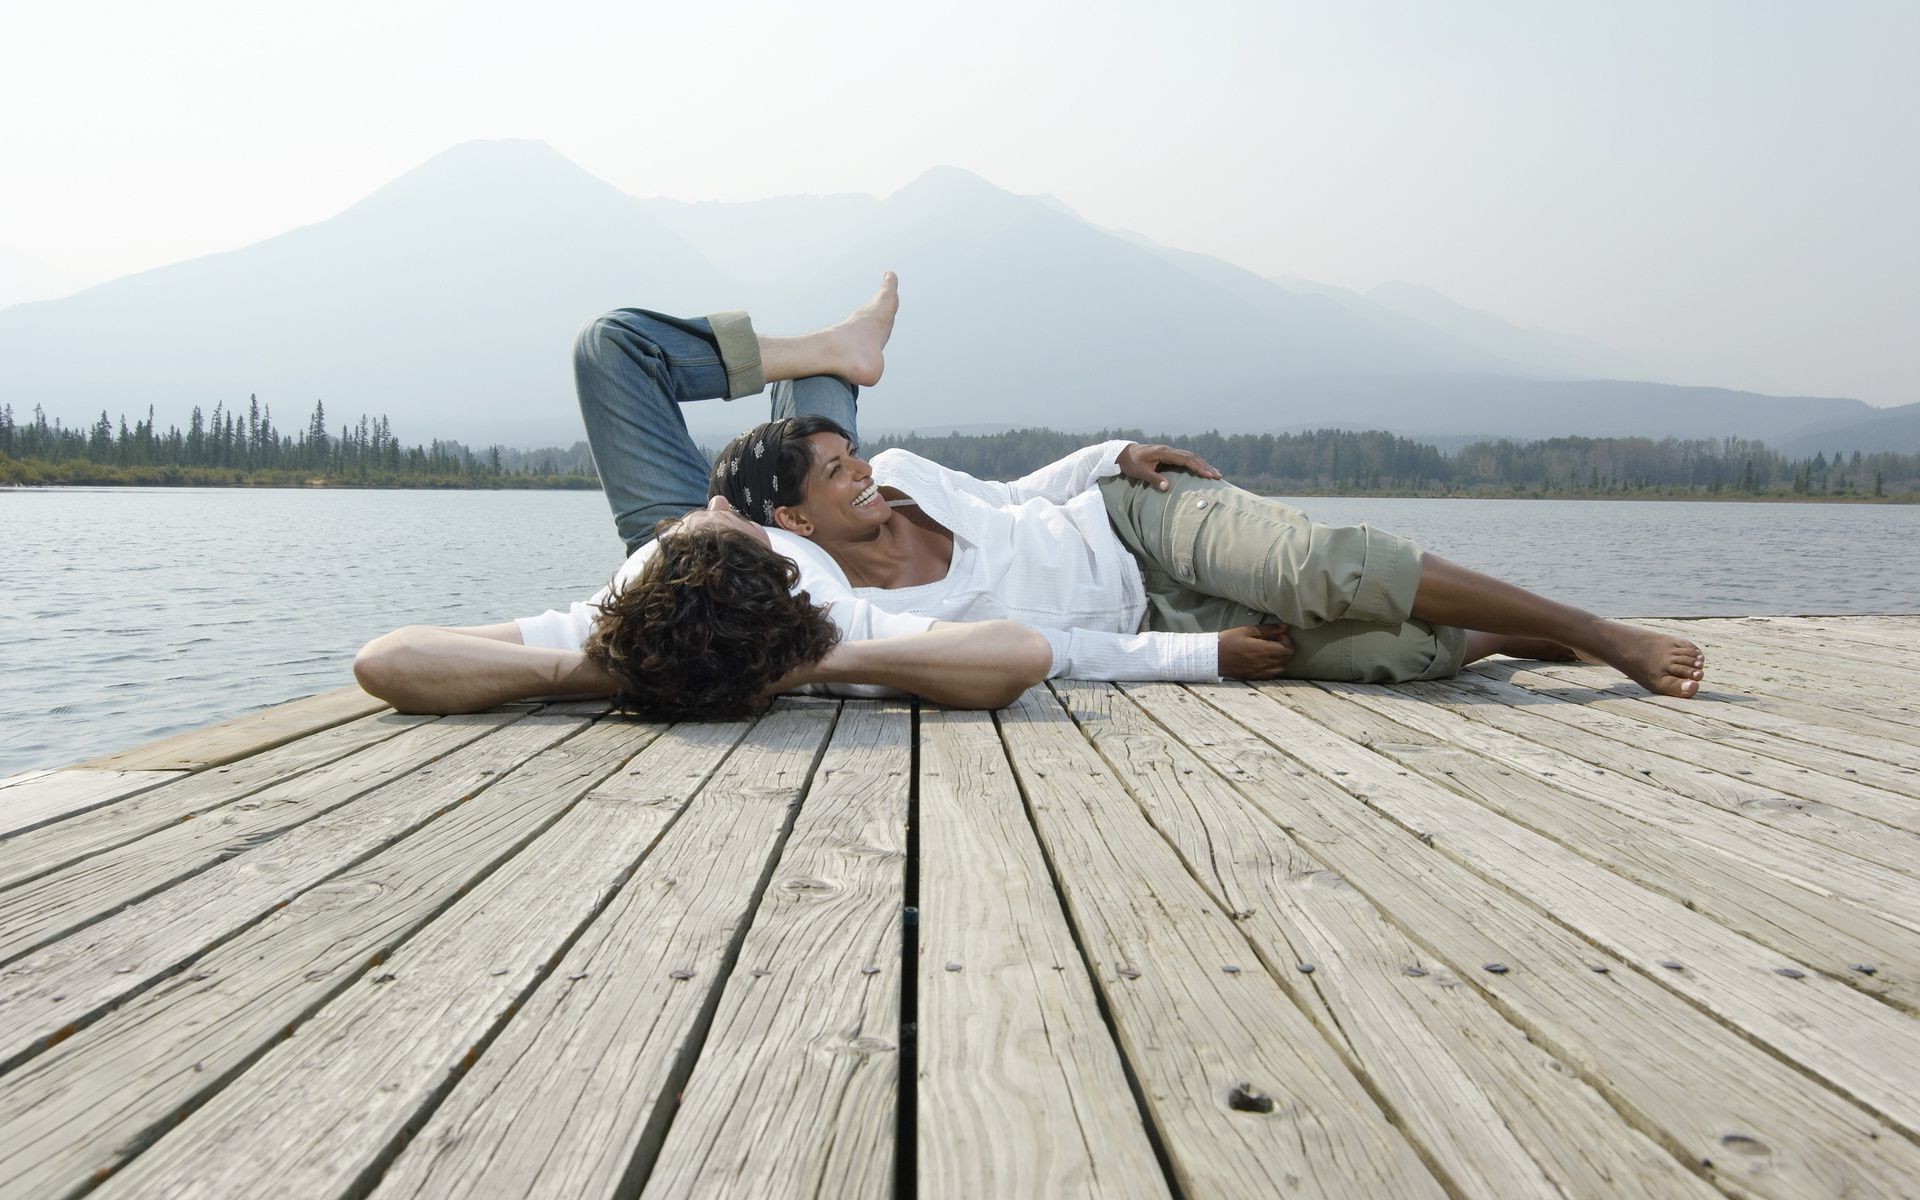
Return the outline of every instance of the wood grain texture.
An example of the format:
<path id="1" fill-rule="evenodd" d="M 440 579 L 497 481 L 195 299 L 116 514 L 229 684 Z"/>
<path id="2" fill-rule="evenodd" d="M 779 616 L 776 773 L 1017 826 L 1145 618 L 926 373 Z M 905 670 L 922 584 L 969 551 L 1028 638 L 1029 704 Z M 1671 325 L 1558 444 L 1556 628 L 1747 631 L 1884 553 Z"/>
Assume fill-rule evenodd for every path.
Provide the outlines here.
<path id="1" fill-rule="evenodd" d="M 4 839 L 9 865 L 17 851 L 20 837 L 25 833 L 109 805 L 115 801 L 153 789 L 181 777 L 182 771 L 69 769 L 18 777 L 0 789 L 0 839 Z"/>
<path id="2" fill-rule="evenodd" d="M 1266 969 L 1225 972 L 1227 964 L 1252 965 L 1255 952 L 1230 918 L 1202 889 L 1051 695 L 1035 690 L 1000 715 L 1001 729 L 1058 884 L 1181 1192 L 1212 1197 L 1325 1196 L 1440 1196 L 1441 1186 L 1328 1041 Z M 1231 1098 L 1242 1084 L 1273 1102 L 1236 1108 Z"/>
<path id="3" fill-rule="evenodd" d="M 901 930 L 912 739 L 911 709 L 905 705 L 848 702 L 718 1001 L 713 1023 L 642 1195 L 881 1197 L 892 1195 L 899 1060 Z"/>
<path id="4" fill-rule="evenodd" d="M 1562 885 L 1573 927 L 1551 919 L 1525 897 L 1533 854 L 1560 865 L 1545 842 L 1513 825 L 1490 870 L 1469 869 L 1457 853 L 1462 842 L 1474 843 L 1489 814 L 1273 700 L 1298 685 L 1189 689 L 1210 704 L 1231 707 L 1232 723 L 1174 724 L 1172 730 L 1433 957 L 1417 963 L 1433 986 L 1477 988 L 1542 1046 L 1573 1067 L 1635 1125 L 1726 1189 L 1757 1196 L 1905 1195 L 1920 1187 L 1920 1149 L 1891 1125 L 1804 1074 L 1651 976 L 1672 974 L 1654 962 L 1640 968 L 1586 931 L 1596 920 L 1614 920 L 1612 887 L 1589 893 L 1578 870 Z M 1355 798 L 1353 805 L 1320 804 L 1296 785 L 1301 765 Z M 1503 974 L 1484 970 L 1490 962 L 1507 966 Z"/>
<path id="5" fill-rule="evenodd" d="M 1835 897 L 1749 866 L 1744 860 L 1602 804 L 1587 803 L 1522 772 L 1424 730 L 1394 721 L 1371 708 L 1313 689 L 1287 689 L 1273 694 L 1292 708 L 1354 744 L 1374 747 L 1404 770 L 1460 794 L 1606 868 L 1781 952 L 1787 959 L 1911 1011 L 1920 1008 L 1920 934 Z M 1871 976 L 1853 968 L 1859 962 L 1877 965 Z"/>
<path id="6" fill-rule="evenodd" d="M 1589 765 L 1596 780 L 1630 785 L 1616 790 L 1635 811 L 1659 808 L 1652 789 L 1658 789 L 1814 843 L 1824 856 L 1875 864 L 1920 882 L 1920 835 L 1817 801 L 1795 803 L 1743 776 L 1701 772 L 1678 760 L 1661 760 L 1626 739 L 1632 725 L 1611 737 L 1574 730 L 1528 711 L 1532 697 L 1517 687 L 1494 693 L 1496 684 L 1471 680 L 1409 684 L 1399 690 L 1405 695 L 1506 732 Z M 1670 809 L 1692 819 L 1689 805 L 1679 804 Z M 1715 829 L 1738 828 L 1735 824 L 1721 821 Z"/>
<path id="7" fill-rule="evenodd" d="M 0 969 L 0 1063 L 8 1064 L 64 1036 L 111 1004 L 137 992 L 311 887 L 395 842 L 495 782 L 535 754 L 585 728 L 585 719 L 480 715 L 443 721 L 420 732 L 430 732 L 458 720 L 493 735 L 395 780 L 261 845 Z"/>
<path id="8" fill-rule="evenodd" d="M 1324 685 L 1344 699 L 1467 750 L 1545 788 L 1588 803 L 1607 806 L 1666 832 L 1814 891 L 1835 897 L 1920 932 L 1920 888 L 1913 877 L 1841 853 L 1763 822 L 1695 803 L 1626 777 L 1588 767 L 1575 758 L 1482 723 L 1473 722 L 1406 691 L 1336 684 Z"/>
<path id="9" fill-rule="evenodd" d="M 1505 886 L 1786 1056 L 1810 1072 L 1909 1130 L 1920 1132 L 1920 1022 L 1818 972 L 1790 978 L 1780 970 L 1803 971 L 1806 966 L 1679 903 L 1635 885 L 1572 851 L 1450 791 L 1375 801 L 1413 828 L 1446 827 L 1445 849 L 1481 871 L 1497 871 Z M 1412 699 L 1390 688 L 1356 695 L 1357 685 L 1323 684 L 1329 692 L 1468 749 L 1544 789 L 1559 790 L 1564 804 L 1607 803 L 1626 789 L 1572 769 L 1558 755 Z M 1687 836 L 1695 827 L 1717 827 L 1724 840 L 1712 844 L 1730 857 L 1763 866 L 1773 862 L 1782 834 L 1695 805 L 1689 820 L 1670 819 L 1660 826 L 1670 836 Z M 1807 850 L 1800 853 L 1807 876 L 1873 880 L 1876 869 L 1862 863 L 1843 870 Z M 1901 876 L 1874 882 L 1920 903 L 1920 890 Z"/>
<path id="10" fill-rule="evenodd" d="M 287 906 L 18 1068 L 0 1084 L 0 1194 L 46 1196 L 74 1193 L 116 1169 L 364 972 L 375 968 L 409 936 L 541 832 L 602 778 L 615 771 L 619 787 L 636 771 L 656 769 L 657 761 L 620 766 L 661 732 L 661 727 L 610 721 L 552 748 L 410 838 L 296 897 Z M 641 809 L 633 819 L 666 821 L 667 811 Z"/>
<path id="11" fill-rule="evenodd" d="M 481 1053 L 499 1025 L 560 958 L 577 931 L 594 917 L 658 836 L 662 822 L 617 801 L 603 803 L 590 796 L 573 806 L 532 842 L 368 972 L 105 1184 L 100 1196 L 224 1196 L 249 1198 L 264 1194 L 317 1197 L 360 1190 L 468 1062 Z M 556 727 L 579 719 L 550 718 Z"/>
<path id="12" fill-rule="evenodd" d="M 353 685 L 250 713 L 216 725 L 187 732 L 90 760 L 78 766 L 99 770 L 200 770 L 230 762 L 383 709 L 388 705 Z"/>
<path id="13" fill-rule="evenodd" d="M 926 706 L 920 711 L 917 1082 L 916 1193 L 924 1200 L 1005 1196 L 1084 1197 L 1165 1197 L 1166 1184 L 1042 855 L 992 718 L 987 713 L 946 711 Z"/>
<path id="14" fill-rule="evenodd" d="M 196 773 L 165 772 L 164 785 L 88 810 L 84 820 L 60 820 L 15 836 L 6 844 L 4 861 L 0 861 L 0 891 L 86 857 L 119 846 L 183 821 L 202 818 L 214 810 L 435 719 L 388 712 L 349 722 L 230 764 Z M 5 793 L 0 793 L 0 814 L 6 811 Z"/>
<path id="15" fill-rule="evenodd" d="M 1803 724 L 1751 709 L 1738 694 L 1718 699 L 1711 692 L 1691 701 L 1651 697 L 1594 669 L 1555 664 L 1535 664 L 1531 671 L 1559 684 L 1561 696 L 1607 711 L 1625 713 L 1640 721 L 1715 741 L 1748 753 L 1809 768 L 1817 773 L 1855 781 L 1920 800 L 1920 771 L 1826 746 Z M 1515 675 L 1515 682 L 1532 682 Z"/>
<path id="16" fill-rule="evenodd" d="M 108 849 L 0 892 L 0 962 L 15 958 L 248 850 L 259 847 L 293 828 L 482 738 L 522 713 L 447 718 L 418 728 L 313 771 L 288 779 L 222 808 L 205 820 L 177 823 L 131 843 Z"/>
<path id="17" fill-rule="evenodd" d="M 624 779 L 609 799 L 644 811 L 685 809 L 606 910 L 588 927 L 386 1172 L 376 1194 L 384 1200 L 401 1196 L 590 1198 L 632 1193 L 650 1166 L 715 1002 L 726 965 L 748 921 L 793 808 L 803 792 L 834 723 L 834 703 L 782 700 L 721 763 L 719 759 L 742 732 L 737 725 L 681 725 L 652 752 L 648 774 Z"/>
<path id="18" fill-rule="evenodd" d="M 1147 713 L 1206 737 L 1224 722 L 1174 685 L 1130 685 L 1125 698 L 1096 683 L 1064 686 L 1073 713 L 1140 798 L 1143 807 L 1218 901 L 1232 909 L 1269 970 L 1292 981 L 1331 1037 L 1342 1045 L 1378 1094 L 1459 1195 L 1496 1197 L 1637 1196 L 1648 1200 L 1719 1195 L 1657 1144 L 1623 1122 L 1605 1099 L 1468 987 L 1435 987 L 1405 971 L 1423 952 L 1337 874 L 1307 852 Z M 1303 772 L 1288 784 L 1308 803 L 1352 805 L 1351 797 Z"/>
<path id="19" fill-rule="evenodd" d="M 1725 745 L 1720 741 L 1648 723 L 1632 715 L 1578 702 L 1567 694 L 1565 683 L 1507 659 L 1479 664 L 1453 681 L 1454 687 L 1480 691 L 1489 697 L 1524 709 L 1524 714 L 1616 741 L 1623 752 L 1638 751 L 1684 765 L 1684 773 L 1706 773 L 1743 781 L 1804 803 L 1840 809 L 1910 833 L 1920 833 L 1920 800 L 1862 784 L 1847 776 L 1836 777 Z M 1638 768 L 1662 786 L 1677 790 L 1670 765 L 1655 761 Z M 1557 731 L 1535 738 L 1553 744 L 1561 737 Z"/>

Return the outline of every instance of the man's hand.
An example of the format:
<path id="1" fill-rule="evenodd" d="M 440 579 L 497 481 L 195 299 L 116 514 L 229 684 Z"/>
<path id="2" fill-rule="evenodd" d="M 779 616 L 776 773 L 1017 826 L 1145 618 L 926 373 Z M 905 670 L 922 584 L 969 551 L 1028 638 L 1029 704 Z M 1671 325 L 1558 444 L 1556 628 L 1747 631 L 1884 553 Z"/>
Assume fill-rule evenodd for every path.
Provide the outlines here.
<path id="1" fill-rule="evenodd" d="M 1122 475 L 1144 482 L 1157 490 L 1166 491 L 1170 485 L 1157 468 L 1163 466 L 1185 470 L 1209 479 L 1221 479 L 1222 474 L 1194 452 L 1159 444 L 1132 443 L 1119 454 L 1117 460 Z"/>
<path id="2" fill-rule="evenodd" d="M 1219 672 L 1223 677 L 1231 679 L 1266 679 L 1278 677 L 1284 672 L 1294 653 L 1294 645 L 1284 624 L 1239 627 L 1219 633 Z"/>

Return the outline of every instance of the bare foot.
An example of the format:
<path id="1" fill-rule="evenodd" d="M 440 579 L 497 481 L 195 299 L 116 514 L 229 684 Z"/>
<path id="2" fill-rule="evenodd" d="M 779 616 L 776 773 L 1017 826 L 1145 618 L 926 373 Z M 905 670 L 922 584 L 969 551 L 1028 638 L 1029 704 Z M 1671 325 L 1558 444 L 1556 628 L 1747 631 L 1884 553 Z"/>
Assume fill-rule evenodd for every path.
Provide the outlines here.
<path id="1" fill-rule="evenodd" d="M 870 386 L 878 382 L 884 371 L 884 348 L 889 341 L 899 305 L 896 274 L 890 271 L 884 273 L 881 286 L 870 299 L 842 321 L 826 331 L 832 340 L 838 365 L 834 373 L 857 385 Z"/>
<path id="2" fill-rule="evenodd" d="M 1691 698 L 1697 695 L 1704 672 L 1704 653 L 1693 642 L 1675 636 L 1611 621 L 1601 621 L 1593 648 L 1580 653 L 1579 658 L 1612 666 L 1651 692 L 1678 698 Z"/>
<path id="3" fill-rule="evenodd" d="M 1473 631 L 1467 631 L 1465 662 L 1473 662 L 1495 654 L 1517 658 L 1547 661 L 1573 661 L 1578 657 L 1572 649 L 1550 639 L 1513 636 Z"/>

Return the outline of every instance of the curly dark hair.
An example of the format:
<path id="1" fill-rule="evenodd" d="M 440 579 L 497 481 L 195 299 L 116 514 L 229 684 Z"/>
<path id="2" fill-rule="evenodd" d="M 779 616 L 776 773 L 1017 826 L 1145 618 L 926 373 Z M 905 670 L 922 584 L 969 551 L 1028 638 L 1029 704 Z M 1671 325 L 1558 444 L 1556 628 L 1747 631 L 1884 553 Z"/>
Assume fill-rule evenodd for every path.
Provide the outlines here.
<path id="1" fill-rule="evenodd" d="M 805 439 L 820 432 L 838 434 L 857 450 L 857 439 L 854 434 L 829 418 L 815 414 L 767 421 L 736 437 L 721 450 L 710 475 L 709 498 L 724 495 L 736 511 L 761 525 L 774 525 L 774 509 L 798 504 L 803 500 L 804 483 L 813 465 L 812 447 Z"/>
<path id="2" fill-rule="evenodd" d="M 813 605 L 806 592 L 792 592 L 800 574 L 795 564 L 745 534 L 734 530 L 699 528 L 676 532 L 670 520 L 659 526 L 657 555 L 633 578 L 603 601 L 584 649 L 586 656 L 621 682 L 613 701 L 619 710 L 651 719 L 734 719 L 758 710 L 762 693 L 795 668 L 820 661 L 838 641 L 838 632 L 823 606 Z"/>

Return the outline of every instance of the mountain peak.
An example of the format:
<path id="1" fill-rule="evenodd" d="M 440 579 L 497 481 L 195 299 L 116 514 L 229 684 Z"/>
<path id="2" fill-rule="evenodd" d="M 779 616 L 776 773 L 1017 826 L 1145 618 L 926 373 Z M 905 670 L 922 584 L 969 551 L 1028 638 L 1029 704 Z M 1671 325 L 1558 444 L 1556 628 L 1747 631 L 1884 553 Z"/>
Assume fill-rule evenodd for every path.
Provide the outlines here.
<path id="1" fill-rule="evenodd" d="M 963 168 L 949 165 L 938 165 L 928 169 L 894 193 L 894 197 L 925 195 L 962 197 L 971 196 L 1012 196 L 1008 192 L 980 176 Z"/>
<path id="2" fill-rule="evenodd" d="M 440 152 L 366 196 L 348 212 L 362 214 L 391 207 L 420 203 L 440 205 L 457 196 L 463 204 L 483 206 L 509 196 L 572 194 L 625 196 L 610 184 L 585 170 L 544 141 L 535 139 L 478 139 L 460 143 Z"/>

